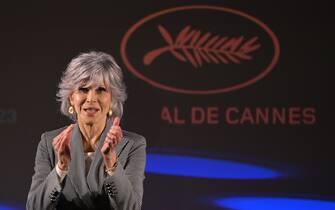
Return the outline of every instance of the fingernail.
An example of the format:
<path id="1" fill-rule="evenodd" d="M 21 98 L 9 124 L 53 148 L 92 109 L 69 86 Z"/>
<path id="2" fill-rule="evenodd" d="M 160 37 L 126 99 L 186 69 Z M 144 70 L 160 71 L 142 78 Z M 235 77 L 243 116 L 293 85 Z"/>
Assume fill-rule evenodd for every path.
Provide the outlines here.
<path id="1" fill-rule="evenodd" d="M 120 122 L 120 118 L 118 117 L 117 116 L 114 120 L 113 125 L 119 125 Z"/>

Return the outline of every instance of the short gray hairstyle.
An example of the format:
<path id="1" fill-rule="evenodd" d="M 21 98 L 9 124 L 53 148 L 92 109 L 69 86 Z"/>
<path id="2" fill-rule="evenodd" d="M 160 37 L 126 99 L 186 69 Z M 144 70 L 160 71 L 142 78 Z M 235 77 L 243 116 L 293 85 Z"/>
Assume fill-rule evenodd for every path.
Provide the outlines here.
<path id="1" fill-rule="evenodd" d="M 112 93 L 112 107 L 111 107 L 113 111 L 112 118 L 117 117 L 122 117 L 123 113 L 123 105 L 127 97 L 126 91 L 126 87 L 123 80 L 123 76 L 121 68 L 119 67 L 112 56 L 103 52 L 90 51 L 92 52 L 78 54 L 79 55 L 71 60 L 66 69 L 63 73 L 61 80 L 58 86 L 59 89 L 56 95 L 57 97 L 57 101 L 61 102 L 60 110 L 62 114 L 69 117 L 73 120 L 76 120 L 74 116 L 68 113 L 68 111 L 70 104 L 69 98 L 73 91 L 78 88 L 84 84 L 88 84 L 92 82 L 98 82 L 102 80 L 107 86 Z"/>

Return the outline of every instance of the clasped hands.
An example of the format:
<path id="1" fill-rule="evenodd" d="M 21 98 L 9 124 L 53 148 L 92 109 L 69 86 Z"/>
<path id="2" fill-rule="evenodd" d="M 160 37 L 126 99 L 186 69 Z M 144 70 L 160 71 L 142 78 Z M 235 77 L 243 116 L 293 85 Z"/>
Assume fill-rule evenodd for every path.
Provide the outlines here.
<path id="1" fill-rule="evenodd" d="M 122 137 L 122 130 L 120 126 L 119 127 L 120 118 L 116 117 L 113 122 L 113 124 L 110 129 L 105 139 L 102 147 L 100 151 L 104 161 L 105 166 L 108 170 L 113 167 L 117 160 L 116 150 L 115 149 L 117 145 L 120 141 Z M 69 126 L 53 139 L 53 147 L 57 155 L 58 160 L 57 164 L 60 170 L 68 170 L 71 160 L 71 146 L 70 142 L 74 125 L 73 123 Z"/>

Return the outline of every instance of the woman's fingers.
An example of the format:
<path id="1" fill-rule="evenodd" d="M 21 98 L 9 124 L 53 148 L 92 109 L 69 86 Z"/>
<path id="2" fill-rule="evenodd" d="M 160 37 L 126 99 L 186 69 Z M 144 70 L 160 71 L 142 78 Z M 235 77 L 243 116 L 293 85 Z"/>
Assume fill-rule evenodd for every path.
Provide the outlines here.
<path id="1" fill-rule="evenodd" d="M 121 138 L 122 136 L 122 130 L 120 126 L 114 126 L 116 127 L 112 127 L 109 132 L 110 133 Z"/>
<path id="2" fill-rule="evenodd" d="M 105 141 L 107 143 L 108 143 L 111 148 L 113 150 L 120 141 L 122 137 L 122 130 L 120 126 L 119 127 L 120 122 L 120 118 L 116 117 L 113 122 L 113 124 L 111 128 L 107 134 Z"/>
<path id="3" fill-rule="evenodd" d="M 53 142 L 53 146 L 55 146 L 59 145 L 60 141 L 61 141 L 65 134 L 65 131 L 64 133 L 65 130 L 63 131 L 58 135 L 54 138 Z"/>
<path id="4" fill-rule="evenodd" d="M 112 168 L 115 163 L 116 159 L 116 153 L 115 149 L 122 137 L 122 131 L 119 125 L 120 123 L 120 118 L 115 118 L 113 122 L 113 124 L 106 136 L 104 143 L 101 149 L 101 151 L 104 161 L 106 167 L 108 168 Z"/>
<path id="5" fill-rule="evenodd" d="M 117 126 L 118 127 L 113 126 L 110 130 L 107 135 L 111 138 L 115 137 L 117 141 L 118 143 L 122 137 L 123 136 L 121 127 Z"/>
<path id="6" fill-rule="evenodd" d="M 117 138 L 117 136 L 112 133 L 107 133 L 107 137 L 111 139 Z"/>
<path id="7" fill-rule="evenodd" d="M 111 150 L 114 151 L 118 141 L 117 140 L 116 136 L 109 134 L 107 135 L 102 148 L 101 150 L 102 154 L 103 152 L 106 156 Z"/>
<path id="8" fill-rule="evenodd" d="M 61 142 L 59 148 L 59 154 L 61 155 L 65 154 L 66 150 L 67 142 L 66 144 L 66 139 L 64 138 Z"/>
<path id="9" fill-rule="evenodd" d="M 114 148 L 117 144 L 118 140 L 117 142 L 117 137 L 111 134 L 108 134 L 105 140 L 105 142 L 109 144 L 110 146 L 110 147 Z"/>
<path id="10" fill-rule="evenodd" d="M 106 155 L 109 153 L 110 149 L 110 142 L 109 141 L 105 141 L 101 149 L 101 152 Z"/>
<path id="11" fill-rule="evenodd" d="M 73 128 L 74 128 L 74 124 L 71 124 L 58 135 L 55 137 L 52 144 L 55 151 L 56 152 L 59 163 L 58 162 L 60 168 L 65 170 L 69 165 L 71 160 L 70 147 L 70 142 L 72 134 Z"/>
<path id="12" fill-rule="evenodd" d="M 122 130 L 120 126 L 119 127 L 120 122 L 120 118 L 116 117 L 113 122 L 113 124 L 109 132 L 110 133 L 116 136 L 118 140 L 119 139 L 122 138 Z"/>
<path id="13" fill-rule="evenodd" d="M 120 118 L 119 117 L 115 117 L 114 121 L 113 122 L 113 126 L 119 126 L 120 122 Z"/>
<path id="14" fill-rule="evenodd" d="M 61 142 L 60 147 L 58 151 L 58 159 L 60 162 L 61 167 L 64 168 L 68 168 L 69 165 L 71 160 L 71 157 L 69 145 L 66 141 L 65 139 Z"/>
<path id="15" fill-rule="evenodd" d="M 113 122 L 113 125 L 111 129 L 111 132 L 114 132 L 120 135 L 121 138 L 122 136 L 122 130 L 120 126 L 119 127 L 120 122 L 120 118 L 118 117 L 116 117 Z"/>
<path id="16" fill-rule="evenodd" d="M 54 138 L 53 143 L 54 148 L 57 149 L 59 148 L 61 142 L 64 138 L 64 137 L 70 133 L 72 133 L 72 132 L 74 125 L 75 124 L 72 124 L 70 125 L 59 134 L 59 135 Z"/>
<path id="17" fill-rule="evenodd" d="M 60 156 L 64 155 L 64 154 L 68 156 L 70 155 L 70 143 L 72 132 L 74 125 L 72 124 L 69 126 L 63 131 L 58 135 L 54 141 L 54 148 L 55 150 L 58 154 Z"/>
<path id="18" fill-rule="evenodd" d="M 65 140 L 65 142 L 69 149 L 70 149 L 71 143 L 70 145 L 73 129 L 74 125 L 72 123 L 72 125 L 66 133 Z"/>

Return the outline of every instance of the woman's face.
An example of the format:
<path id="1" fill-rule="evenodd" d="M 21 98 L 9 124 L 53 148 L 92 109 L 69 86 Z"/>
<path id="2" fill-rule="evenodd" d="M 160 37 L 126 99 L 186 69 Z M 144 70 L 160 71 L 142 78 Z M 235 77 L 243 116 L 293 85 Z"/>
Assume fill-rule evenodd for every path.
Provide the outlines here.
<path id="1" fill-rule="evenodd" d="M 70 97 L 70 102 L 72 106 L 74 106 L 75 111 L 77 115 L 77 119 L 79 123 L 83 123 L 87 125 L 91 125 L 96 124 L 105 123 L 107 116 L 108 111 L 110 110 L 112 98 L 112 93 L 103 82 L 98 83 L 93 83 L 88 85 L 84 85 L 75 90 Z"/>

